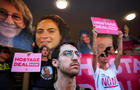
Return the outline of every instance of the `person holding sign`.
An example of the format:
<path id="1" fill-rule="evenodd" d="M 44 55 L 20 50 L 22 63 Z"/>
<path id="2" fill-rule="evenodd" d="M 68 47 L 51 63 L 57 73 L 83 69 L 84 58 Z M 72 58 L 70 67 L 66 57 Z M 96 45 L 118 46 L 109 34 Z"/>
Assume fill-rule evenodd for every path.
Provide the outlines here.
<path id="1" fill-rule="evenodd" d="M 108 62 L 108 53 L 107 49 L 102 52 L 98 52 L 97 45 L 97 36 L 98 34 L 95 28 L 94 27 L 92 31 L 93 33 L 93 50 L 94 54 L 93 56 L 93 60 L 92 67 L 93 65 L 94 78 L 97 90 L 120 90 L 120 86 L 116 76 L 118 67 L 119 66 L 122 53 L 122 43 L 123 35 L 121 31 L 120 32 L 119 36 L 118 37 L 118 52 L 115 59 L 114 63 L 108 67 L 106 65 Z M 98 67 L 97 63 L 101 64 L 100 65 L 100 67 Z"/>
<path id="2" fill-rule="evenodd" d="M 42 46 L 39 50 L 39 52 L 43 53 L 42 54 L 41 69 L 42 70 L 38 73 L 31 73 L 32 88 L 32 90 L 49 90 L 53 85 L 54 70 L 50 59 L 48 59 L 50 51 L 50 49 L 48 47 L 44 46 Z"/>

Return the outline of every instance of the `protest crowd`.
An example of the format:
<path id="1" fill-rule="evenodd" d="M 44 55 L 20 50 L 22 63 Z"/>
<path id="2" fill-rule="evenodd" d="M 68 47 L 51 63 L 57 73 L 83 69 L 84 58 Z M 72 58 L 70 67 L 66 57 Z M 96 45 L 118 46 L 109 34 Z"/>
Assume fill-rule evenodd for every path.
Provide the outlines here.
<path id="1" fill-rule="evenodd" d="M 139 73 L 140 67 L 140 40 L 130 34 L 129 26 L 125 24 L 123 29 L 120 31 L 114 19 L 110 19 L 94 17 L 91 18 L 92 25 L 92 30 L 81 30 L 79 33 L 78 42 L 75 43 L 71 38 L 70 32 L 70 28 L 63 18 L 58 15 L 54 14 L 50 14 L 44 15 L 36 22 L 34 27 L 32 26 L 33 20 L 32 14 L 27 6 L 23 0 L 0 0 L 0 90 L 136 90 L 140 89 L 140 77 Z"/>

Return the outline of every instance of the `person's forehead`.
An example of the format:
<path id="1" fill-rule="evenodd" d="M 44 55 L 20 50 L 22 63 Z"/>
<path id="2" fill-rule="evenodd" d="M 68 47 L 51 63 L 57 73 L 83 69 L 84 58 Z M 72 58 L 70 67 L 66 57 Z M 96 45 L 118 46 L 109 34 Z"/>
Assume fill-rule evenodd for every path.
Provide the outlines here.
<path id="1" fill-rule="evenodd" d="M 45 26 L 48 27 L 48 25 L 49 25 L 53 26 L 51 25 L 55 26 L 54 25 L 58 27 L 57 23 L 50 19 L 43 19 L 45 20 L 41 20 L 37 25 L 37 29 L 38 28 L 43 26 L 44 28 Z"/>
<path id="2" fill-rule="evenodd" d="M 77 51 L 77 48 L 70 44 L 65 44 L 61 46 L 60 49 L 60 53 L 62 50 L 62 52 L 66 50 L 70 50 Z"/>
<path id="3" fill-rule="evenodd" d="M 12 13 L 16 13 L 21 14 L 21 10 L 20 12 L 12 3 L 7 0 L 0 0 L 0 8 L 6 9 L 6 11 Z"/>
<path id="4" fill-rule="evenodd" d="M 47 50 L 48 48 L 47 47 L 43 47 L 43 50 Z"/>

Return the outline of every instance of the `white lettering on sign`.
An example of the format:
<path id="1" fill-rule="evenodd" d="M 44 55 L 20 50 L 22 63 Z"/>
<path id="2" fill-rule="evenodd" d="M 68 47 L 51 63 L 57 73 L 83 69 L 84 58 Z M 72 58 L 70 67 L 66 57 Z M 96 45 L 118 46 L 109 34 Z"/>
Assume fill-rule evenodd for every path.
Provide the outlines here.
<path id="1" fill-rule="evenodd" d="M 116 24 L 115 23 L 107 22 L 97 21 L 92 22 L 95 24 L 106 25 L 112 26 L 116 26 Z"/>
<path id="2" fill-rule="evenodd" d="M 122 60 L 121 58 L 121 63 L 124 63 L 126 67 L 127 72 L 130 73 L 131 73 L 131 70 L 129 64 L 130 62 L 131 64 L 132 60 L 128 58 L 123 58 Z"/>
<path id="3" fill-rule="evenodd" d="M 19 57 L 21 58 L 17 57 L 16 56 L 15 61 L 19 61 L 30 62 L 28 61 L 32 62 L 31 61 L 33 62 L 37 62 L 41 59 L 39 58 L 25 58 Z"/>
<path id="4" fill-rule="evenodd" d="M 88 74 L 86 75 L 93 75 L 92 72 L 92 59 L 90 58 L 85 59 L 87 60 L 87 63 L 85 64 L 80 64 L 80 71 L 78 75 L 80 75 L 78 76 L 82 75 L 82 69 L 87 69 L 88 70 Z"/>
<path id="5" fill-rule="evenodd" d="M 134 61 L 134 73 L 135 73 L 139 72 L 137 71 L 140 70 L 140 61 L 139 60 L 135 58 Z"/>
<path id="6" fill-rule="evenodd" d="M 109 26 L 96 25 L 95 24 L 96 28 L 103 29 L 115 30 L 119 30 L 118 29 L 117 27 Z"/>

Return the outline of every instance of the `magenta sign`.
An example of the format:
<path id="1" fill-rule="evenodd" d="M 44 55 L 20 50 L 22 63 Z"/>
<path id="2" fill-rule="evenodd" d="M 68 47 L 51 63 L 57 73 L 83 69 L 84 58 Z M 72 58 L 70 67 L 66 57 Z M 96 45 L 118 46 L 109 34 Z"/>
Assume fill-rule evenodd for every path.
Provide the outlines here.
<path id="1" fill-rule="evenodd" d="M 91 17 L 92 23 L 94 27 L 95 25 L 95 29 L 96 28 L 98 33 L 109 34 L 113 34 L 118 35 L 119 33 L 119 29 L 115 20 L 113 19 L 107 19 L 95 17 Z"/>
<path id="2" fill-rule="evenodd" d="M 15 53 L 12 66 L 11 72 L 40 72 L 41 62 L 41 53 L 35 53 L 34 55 L 34 53 L 30 55 L 27 55 L 27 53 Z"/>

